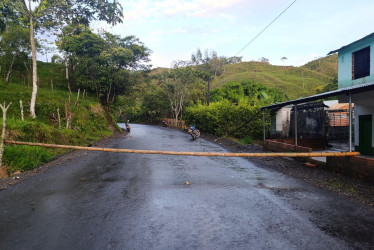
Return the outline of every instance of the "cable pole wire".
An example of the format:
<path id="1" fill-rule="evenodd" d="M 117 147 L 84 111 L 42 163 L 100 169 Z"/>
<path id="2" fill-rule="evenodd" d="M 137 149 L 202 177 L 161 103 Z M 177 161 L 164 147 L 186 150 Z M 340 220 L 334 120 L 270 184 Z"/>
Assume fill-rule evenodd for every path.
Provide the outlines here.
<path id="1" fill-rule="evenodd" d="M 260 32 L 249 42 L 238 52 L 235 55 L 235 57 L 245 49 L 255 40 L 271 25 L 283 14 L 298 0 L 295 0 L 285 9 L 271 22 Z"/>

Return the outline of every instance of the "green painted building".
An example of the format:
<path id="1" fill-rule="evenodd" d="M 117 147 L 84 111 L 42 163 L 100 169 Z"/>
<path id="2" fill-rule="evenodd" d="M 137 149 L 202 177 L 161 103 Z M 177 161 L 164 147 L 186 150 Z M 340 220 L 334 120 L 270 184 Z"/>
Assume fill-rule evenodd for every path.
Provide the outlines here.
<path id="1" fill-rule="evenodd" d="M 363 38 L 345 46 L 337 50 L 332 51 L 328 54 L 338 53 L 338 89 L 351 88 L 360 85 L 364 86 L 374 84 L 374 33 L 371 34 Z M 374 90 L 369 90 L 352 95 L 352 100 L 355 104 L 354 117 L 354 140 L 355 150 L 356 150 L 363 154 L 374 155 L 374 129 L 373 125 L 374 111 Z M 339 98 L 339 102 L 348 102 L 347 96 Z"/>

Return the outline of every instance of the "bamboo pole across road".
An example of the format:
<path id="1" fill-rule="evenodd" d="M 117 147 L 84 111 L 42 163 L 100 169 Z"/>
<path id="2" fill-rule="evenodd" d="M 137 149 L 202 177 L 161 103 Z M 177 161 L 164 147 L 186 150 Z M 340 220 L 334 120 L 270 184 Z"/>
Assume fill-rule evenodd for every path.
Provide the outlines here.
<path id="1" fill-rule="evenodd" d="M 75 150 L 99 151 L 110 152 L 126 153 L 147 154 L 175 155 L 196 156 L 209 156 L 232 157 L 328 157 L 341 157 L 356 156 L 360 154 L 359 152 L 321 152 L 303 153 L 297 152 L 275 153 L 233 153 L 211 152 L 191 152 L 169 151 L 147 150 L 123 149 L 109 148 L 91 147 L 77 146 L 63 145 L 51 144 L 37 143 L 14 141 L 6 140 L 5 143 L 8 144 L 24 145 L 33 146 L 39 146 L 51 148 L 76 149 Z"/>

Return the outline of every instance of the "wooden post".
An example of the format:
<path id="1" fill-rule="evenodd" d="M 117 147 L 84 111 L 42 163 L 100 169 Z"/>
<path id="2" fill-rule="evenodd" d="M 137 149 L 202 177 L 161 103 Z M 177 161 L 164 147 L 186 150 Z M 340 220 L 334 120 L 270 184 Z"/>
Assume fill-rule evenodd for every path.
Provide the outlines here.
<path id="1" fill-rule="evenodd" d="M 82 99 L 86 98 L 85 97 L 86 90 L 84 89 L 82 96 Z"/>
<path id="2" fill-rule="evenodd" d="M 61 119 L 60 115 L 59 108 L 57 108 L 57 112 L 59 125 L 59 129 L 61 129 Z"/>
<path id="3" fill-rule="evenodd" d="M 10 102 L 7 107 L 4 101 L 4 105 L 1 105 L 0 103 L 0 108 L 2 109 L 3 115 L 3 124 L 1 137 L 0 142 L 0 167 L 2 167 L 2 161 L 4 149 L 4 143 L 6 135 L 6 113 L 8 109 L 11 104 L 11 102 Z"/>
<path id="4" fill-rule="evenodd" d="M 20 104 L 21 116 L 22 121 L 24 121 L 24 116 L 23 105 L 22 100 L 20 100 Z"/>

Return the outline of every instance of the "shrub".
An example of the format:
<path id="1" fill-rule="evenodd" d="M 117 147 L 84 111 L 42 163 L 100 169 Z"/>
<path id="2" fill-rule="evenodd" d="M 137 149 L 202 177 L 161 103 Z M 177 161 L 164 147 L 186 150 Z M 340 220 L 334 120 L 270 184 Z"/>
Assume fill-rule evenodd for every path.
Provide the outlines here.
<path id="1" fill-rule="evenodd" d="M 255 105 L 249 105 L 249 100 L 240 100 L 238 105 L 231 103 L 227 100 L 222 100 L 222 101 L 213 103 L 209 106 L 200 104 L 186 108 L 186 119 L 188 124 L 194 124 L 200 131 L 220 136 L 233 136 L 237 138 L 243 138 L 247 136 L 254 138 L 261 138 L 263 133 L 262 124 L 262 116 L 260 110 L 261 105 L 259 103 Z"/>
<path id="2" fill-rule="evenodd" d="M 246 136 L 240 140 L 241 143 L 247 145 L 248 144 L 252 144 L 253 141 L 251 137 L 247 136 Z"/>

